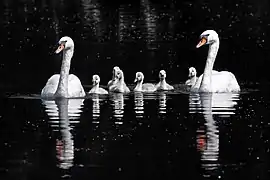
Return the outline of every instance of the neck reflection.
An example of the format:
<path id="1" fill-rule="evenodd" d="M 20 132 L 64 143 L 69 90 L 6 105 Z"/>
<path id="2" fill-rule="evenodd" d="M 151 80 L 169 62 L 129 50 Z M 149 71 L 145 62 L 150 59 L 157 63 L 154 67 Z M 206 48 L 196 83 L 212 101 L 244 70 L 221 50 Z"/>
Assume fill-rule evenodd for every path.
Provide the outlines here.
<path id="1" fill-rule="evenodd" d="M 45 110 L 48 115 L 50 119 L 50 123 L 54 131 L 59 131 L 60 129 L 60 138 L 56 139 L 56 150 L 57 154 L 56 156 L 59 161 L 59 165 L 58 166 L 62 169 L 68 169 L 72 167 L 73 166 L 74 152 L 74 141 L 71 132 L 70 132 L 74 126 L 73 124 L 75 124 L 79 122 L 78 120 L 82 111 L 83 103 L 84 99 L 59 99 L 55 100 L 44 100 L 42 101 L 45 106 L 46 110 Z"/>
<path id="2" fill-rule="evenodd" d="M 215 173 L 219 166 L 219 133 L 218 126 L 214 117 L 221 117 L 218 119 L 225 117 L 230 117 L 230 115 L 234 114 L 235 109 L 234 106 L 238 103 L 235 101 L 239 100 L 239 94 L 223 93 L 203 93 L 199 94 L 195 93 L 191 93 L 189 97 L 189 109 L 190 113 L 195 113 L 202 114 L 205 121 L 204 126 L 199 127 L 197 131 L 197 149 L 201 152 L 202 156 L 201 155 L 202 166 L 205 170 L 204 176 L 210 176 Z"/>
<path id="3" fill-rule="evenodd" d="M 134 95 L 134 104 L 135 102 L 134 110 L 136 114 L 136 118 L 143 118 L 144 116 L 144 98 L 143 93 L 139 92 L 135 92 Z"/>

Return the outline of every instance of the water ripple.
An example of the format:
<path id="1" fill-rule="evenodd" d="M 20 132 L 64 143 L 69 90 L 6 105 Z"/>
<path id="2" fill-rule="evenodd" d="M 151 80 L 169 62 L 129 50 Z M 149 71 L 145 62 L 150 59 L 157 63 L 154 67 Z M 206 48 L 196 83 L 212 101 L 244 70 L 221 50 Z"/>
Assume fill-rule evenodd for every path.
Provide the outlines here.
<path id="1" fill-rule="evenodd" d="M 58 139 L 56 139 L 56 153 L 57 151 L 56 157 L 59 161 L 59 167 L 63 169 L 68 169 L 72 167 L 73 166 L 74 152 L 74 142 L 73 137 L 71 133 L 71 131 L 75 125 L 80 122 L 79 121 L 80 115 L 82 111 L 83 103 L 84 99 L 61 99 L 57 100 L 43 100 L 42 102 L 45 106 L 46 110 L 45 110 L 48 115 L 50 119 L 49 123 L 53 129 L 53 131 L 60 132 L 61 137 Z"/>

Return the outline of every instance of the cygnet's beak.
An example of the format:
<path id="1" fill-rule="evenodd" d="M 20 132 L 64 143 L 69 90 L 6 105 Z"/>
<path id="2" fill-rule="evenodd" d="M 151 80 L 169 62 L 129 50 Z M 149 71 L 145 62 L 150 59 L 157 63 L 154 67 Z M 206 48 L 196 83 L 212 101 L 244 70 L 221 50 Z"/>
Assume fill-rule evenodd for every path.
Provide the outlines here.
<path id="1" fill-rule="evenodd" d="M 58 47 L 56 51 L 54 52 L 57 54 L 61 52 L 65 47 L 65 45 L 61 43 Z"/>
<path id="2" fill-rule="evenodd" d="M 197 45 L 196 48 L 198 48 L 206 44 L 207 40 L 205 37 L 202 37 L 200 41 Z"/>
<path id="3" fill-rule="evenodd" d="M 137 76 L 134 80 L 134 82 L 135 84 L 138 80 Z"/>

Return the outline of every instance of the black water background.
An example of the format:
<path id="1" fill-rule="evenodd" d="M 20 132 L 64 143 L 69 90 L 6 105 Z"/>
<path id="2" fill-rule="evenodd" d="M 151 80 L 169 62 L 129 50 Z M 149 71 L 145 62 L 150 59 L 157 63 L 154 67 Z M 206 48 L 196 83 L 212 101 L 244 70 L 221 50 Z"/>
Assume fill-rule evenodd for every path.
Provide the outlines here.
<path id="1" fill-rule="evenodd" d="M 188 1 L 153 1 L 143 0 L 134 2 L 130 1 L 65 1 L 32 1 L 28 0 L 22 1 L 5 1 L 1 3 L 2 14 L 0 18 L 1 26 L 1 39 L 0 43 L 1 63 L 0 71 L 1 79 L 1 90 L 8 91 L 39 93 L 49 77 L 54 73 L 59 73 L 61 57 L 53 54 L 56 44 L 61 36 L 67 35 L 73 38 L 75 42 L 75 53 L 72 63 L 71 72 L 77 75 L 84 85 L 91 84 L 91 76 L 98 73 L 101 77 L 101 84 L 106 84 L 111 77 L 112 66 L 118 65 L 124 70 L 126 82 L 132 85 L 136 71 L 142 71 L 145 75 L 147 81 L 157 82 L 159 69 L 166 69 L 168 76 L 168 81 L 173 84 L 179 84 L 186 80 L 189 66 L 196 67 L 198 74 L 202 74 L 207 54 L 207 47 L 195 49 L 199 36 L 205 29 L 213 29 L 218 32 L 221 40 L 220 50 L 214 66 L 214 70 L 227 70 L 233 72 L 240 83 L 250 84 L 258 83 L 265 87 L 269 82 L 268 69 L 270 20 L 268 0 L 256 1 Z"/>

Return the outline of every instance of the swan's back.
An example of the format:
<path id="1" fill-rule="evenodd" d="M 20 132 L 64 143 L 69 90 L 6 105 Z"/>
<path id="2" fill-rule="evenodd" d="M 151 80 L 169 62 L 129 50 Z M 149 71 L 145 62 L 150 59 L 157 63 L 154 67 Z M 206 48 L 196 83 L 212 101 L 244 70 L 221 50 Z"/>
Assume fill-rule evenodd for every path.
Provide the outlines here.
<path id="1" fill-rule="evenodd" d="M 85 96 L 85 92 L 80 80 L 76 75 L 72 74 L 70 74 L 69 77 L 68 87 L 68 91 L 69 97 L 83 97 Z"/>
<path id="2" fill-rule="evenodd" d="M 102 94 L 108 94 L 108 91 L 102 88 L 99 88 L 99 93 Z"/>
<path id="3" fill-rule="evenodd" d="M 142 86 L 142 90 L 145 91 L 151 92 L 156 91 L 155 85 L 150 83 L 144 83 Z"/>
<path id="4" fill-rule="evenodd" d="M 68 96 L 71 97 L 81 97 L 85 96 L 85 93 L 80 80 L 76 75 L 72 74 L 69 75 L 68 88 Z M 44 88 L 42 89 L 41 96 L 42 97 L 46 98 L 53 97 L 57 89 L 59 81 L 60 75 L 58 74 L 54 74 L 56 75 L 51 76 L 48 80 Z"/>
<path id="5" fill-rule="evenodd" d="M 213 71 L 212 76 L 211 86 L 212 88 L 212 92 L 220 93 L 231 92 L 238 92 L 240 91 L 240 87 L 234 75 L 230 72 L 226 71 L 222 71 L 218 72 L 219 71 Z M 203 75 L 203 73 L 198 79 L 195 85 L 192 87 L 191 91 L 199 91 Z"/>
<path id="6" fill-rule="evenodd" d="M 174 90 L 174 87 L 168 84 L 169 83 L 161 84 L 159 81 L 159 83 L 155 85 L 156 90 L 159 91 L 163 91 Z"/>
<path id="7" fill-rule="evenodd" d="M 89 94 L 108 94 L 108 91 L 102 88 L 99 88 L 96 90 L 91 89 L 89 92 Z"/>
<path id="8" fill-rule="evenodd" d="M 57 89 L 60 76 L 59 74 L 54 74 L 56 75 L 53 75 L 49 78 L 41 92 L 41 97 L 46 98 L 53 97 Z"/>

